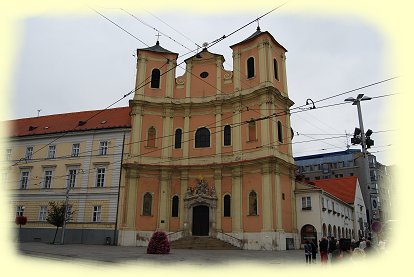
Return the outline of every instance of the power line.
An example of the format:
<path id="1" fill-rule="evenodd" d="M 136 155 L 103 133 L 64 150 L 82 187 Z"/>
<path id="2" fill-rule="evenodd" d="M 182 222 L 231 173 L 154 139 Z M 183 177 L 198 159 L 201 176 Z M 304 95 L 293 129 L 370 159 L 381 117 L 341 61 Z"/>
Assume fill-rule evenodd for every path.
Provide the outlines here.
<path id="1" fill-rule="evenodd" d="M 190 51 L 195 52 L 195 50 L 193 50 L 182 44 L 166 34 L 162 32 L 158 29 L 148 24 L 141 19 L 140 19 L 134 15 L 125 10 L 126 9 L 120 8 L 123 11 L 131 16 L 135 19 L 143 24 L 148 27 L 154 30 L 168 38 L 176 43 Z"/>

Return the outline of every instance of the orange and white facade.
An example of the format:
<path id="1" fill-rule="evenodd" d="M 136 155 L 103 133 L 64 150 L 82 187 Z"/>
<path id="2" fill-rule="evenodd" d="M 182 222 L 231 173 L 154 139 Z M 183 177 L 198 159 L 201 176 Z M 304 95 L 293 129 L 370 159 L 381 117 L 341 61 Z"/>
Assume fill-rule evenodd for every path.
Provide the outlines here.
<path id="1" fill-rule="evenodd" d="M 121 189 L 118 245 L 146 245 L 154 230 L 165 230 L 172 240 L 185 236 L 212 236 L 240 245 L 245 249 L 285 250 L 287 241 L 294 241 L 297 248 L 299 244 L 296 224 L 294 192 L 295 186 L 295 169 L 291 146 L 291 130 L 288 110 L 293 103 L 288 96 L 285 63 L 287 50 L 277 42 L 271 34 L 258 29 L 252 36 L 232 46 L 233 54 L 233 70 L 224 70 L 224 56 L 209 52 L 206 48 L 185 61 L 186 70 L 183 76 L 175 76 L 178 55 L 161 47 L 158 42 L 155 46 L 137 50 L 136 93 L 130 102 L 132 126 L 128 154 L 123 163 L 123 185 Z"/>

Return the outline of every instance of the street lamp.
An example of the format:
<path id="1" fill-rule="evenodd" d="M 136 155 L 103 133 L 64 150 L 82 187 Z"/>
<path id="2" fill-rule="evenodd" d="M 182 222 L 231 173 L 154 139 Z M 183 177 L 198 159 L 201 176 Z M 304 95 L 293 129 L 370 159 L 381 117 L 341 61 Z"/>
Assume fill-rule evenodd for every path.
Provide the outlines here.
<path id="1" fill-rule="evenodd" d="M 368 187 L 371 182 L 370 177 L 369 163 L 368 159 L 367 150 L 367 135 L 369 139 L 369 136 L 373 133 L 369 129 L 366 135 L 363 124 L 361 108 L 360 102 L 370 100 L 373 98 L 363 95 L 365 94 L 358 94 L 357 98 L 350 97 L 345 99 L 345 102 L 352 102 L 352 104 L 357 106 L 358 115 L 360 130 L 361 142 L 365 172 L 365 180 L 366 184 L 364 188 L 364 199 L 366 207 L 369 207 L 368 212 L 368 216 L 371 217 L 372 215 L 372 210 L 371 203 L 368 204 L 368 202 L 371 202 L 371 195 L 369 194 Z M 369 145 L 373 145 L 371 143 L 371 139 Z"/>

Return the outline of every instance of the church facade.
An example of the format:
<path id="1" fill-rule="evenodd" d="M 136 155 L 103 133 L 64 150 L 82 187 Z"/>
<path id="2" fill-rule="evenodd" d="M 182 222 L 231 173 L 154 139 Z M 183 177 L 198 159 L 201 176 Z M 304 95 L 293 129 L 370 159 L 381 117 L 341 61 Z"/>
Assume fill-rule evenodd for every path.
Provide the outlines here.
<path id="1" fill-rule="evenodd" d="M 299 245 L 294 197 L 295 183 L 295 169 L 291 146 L 292 138 L 288 108 L 294 104 L 288 97 L 285 61 L 287 51 L 268 31 L 262 32 L 259 27 L 256 32 L 246 39 L 231 46 L 233 53 L 233 70 L 224 70 L 224 56 L 209 52 L 207 48 L 185 60 L 185 74 L 176 77 L 175 71 L 178 55 L 160 46 L 159 42 L 152 47 L 137 50 L 136 91 L 130 103 L 131 111 L 131 132 L 128 153 L 123 162 L 123 177 L 120 195 L 119 237 L 118 244 L 128 246 L 146 246 L 154 230 L 164 230 L 172 241 L 187 236 L 212 236 L 239 246 L 244 249 L 282 250 Z"/>

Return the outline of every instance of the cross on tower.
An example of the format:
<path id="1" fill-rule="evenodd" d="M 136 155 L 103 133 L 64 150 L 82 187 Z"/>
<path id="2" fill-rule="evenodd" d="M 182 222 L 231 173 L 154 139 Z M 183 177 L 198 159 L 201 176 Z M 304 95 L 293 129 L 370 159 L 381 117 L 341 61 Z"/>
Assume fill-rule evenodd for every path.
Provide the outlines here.
<path id="1" fill-rule="evenodd" d="M 156 36 L 157 36 L 157 42 L 159 42 L 159 37 L 161 36 L 159 32 L 158 32 Z"/>

